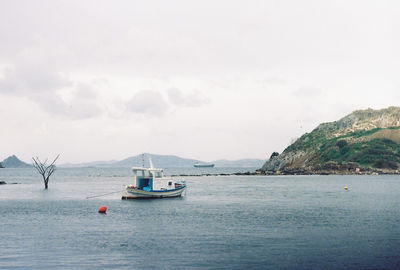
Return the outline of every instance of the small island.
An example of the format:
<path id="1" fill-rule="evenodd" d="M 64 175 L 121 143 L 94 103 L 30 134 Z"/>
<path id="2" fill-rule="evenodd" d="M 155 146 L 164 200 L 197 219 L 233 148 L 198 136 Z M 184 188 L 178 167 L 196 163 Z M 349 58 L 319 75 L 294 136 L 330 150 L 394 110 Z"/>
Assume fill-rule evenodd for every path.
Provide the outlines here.
<path id="1" fill-rule="evenodd" d="M 378 110 L 369 109 L 356 111 L 335 122 L 325 123 L 321 124 L 310 133 L 306 133 L 285 149 L 281 154 L 274 152 L 258 172 L 261 174 L 286 174 L 290 175 L 303 174 L 398 174 L 400 161 L 400 107 L 389 107 L 389 108 Z"/>
<path id="2" fill-rule="evenodd" d="M 22 161 L 17 157 L 14 155 L 12 155 L 0 162 L 0 168 L 28 168 L 33 166 L 29 164 Z"/>

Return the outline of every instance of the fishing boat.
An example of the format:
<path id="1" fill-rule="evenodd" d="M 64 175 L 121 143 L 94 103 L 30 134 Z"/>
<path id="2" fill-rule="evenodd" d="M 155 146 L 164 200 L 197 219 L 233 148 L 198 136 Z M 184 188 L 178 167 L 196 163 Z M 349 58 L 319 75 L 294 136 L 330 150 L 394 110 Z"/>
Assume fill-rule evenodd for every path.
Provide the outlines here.
<path id="1" fill-rule="evenodd" d="M 181 180 L 179 181 L 174 179 L 170 177 L 165 177 L 163 170 L 164 169 L 154 168 L 151 158 L 149 157 L 150 168 L 138 167 L 132 167 L 132 171 L 134 176 L 134 183 L 131 185 L 125 185 L 122 192 L 122 199 L 134 199 L 155 198 L 159 198 L 180 197 L 186 188 L 186 182 Z"/>
<path id="2" fill-rule="evenodd" d="M 199 168 L 211 168 L 215 166 L 214 164 L 205 164 L 197 163 L 193 165 L 194 167 Z"/>

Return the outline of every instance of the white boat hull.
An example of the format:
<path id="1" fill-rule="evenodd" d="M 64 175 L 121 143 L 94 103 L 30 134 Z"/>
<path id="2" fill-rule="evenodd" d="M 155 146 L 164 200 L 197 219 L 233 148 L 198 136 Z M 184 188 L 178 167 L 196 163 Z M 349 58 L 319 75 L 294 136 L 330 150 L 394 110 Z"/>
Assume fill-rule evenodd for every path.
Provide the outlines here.
<path id="1" fill-rule="evenodd" d="M 136 199 L 157 198 L 162 198 L 179 197 L 183 195 L 181 194 L 185 191 L 186 187 L 187 186 L 185 186 L 170 190 L 166 190 L 146 191 L 139 189 L 127 187 L 123 190 L 122 197 L 122 199 Z"/>

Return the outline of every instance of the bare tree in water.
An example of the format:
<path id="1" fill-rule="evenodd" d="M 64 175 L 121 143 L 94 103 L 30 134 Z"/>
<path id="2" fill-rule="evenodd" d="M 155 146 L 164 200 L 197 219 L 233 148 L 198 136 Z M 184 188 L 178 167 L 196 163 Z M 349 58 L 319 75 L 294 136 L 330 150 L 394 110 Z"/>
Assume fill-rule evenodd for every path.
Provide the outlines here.
<path id="1" fill-rule="evenodd" d="M 36 169 L 42 176 L 44 181 L 45 189 L 48 189 L 48 182 L 50 177 L 56 169 L 55 163 L 59 157 L 60 155 L 58 154 L 57 156 L 50 165 L 47 165 L 47 159 L 42 163 L 37 156 L 32 158 L 33 162 L 33 165 Z"/>

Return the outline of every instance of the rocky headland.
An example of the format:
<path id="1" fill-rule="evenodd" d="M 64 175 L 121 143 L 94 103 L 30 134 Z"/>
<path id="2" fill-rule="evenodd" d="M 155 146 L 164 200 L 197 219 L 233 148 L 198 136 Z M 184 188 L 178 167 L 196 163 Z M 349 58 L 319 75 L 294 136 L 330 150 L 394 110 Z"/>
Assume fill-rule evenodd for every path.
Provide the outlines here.
<path id="1" fill-rule="evenodd" d="M 356 111 L 348 115 L 337 121 L 321 124 L 311 132 L 303 135 L 281 153 L 274 152 L 269 159 L 258 172 L 261 174 L 398 174 L 400 162 L 400 107 L 389 107 L 389 108 L 378 110 L 369 109 Z"/>

